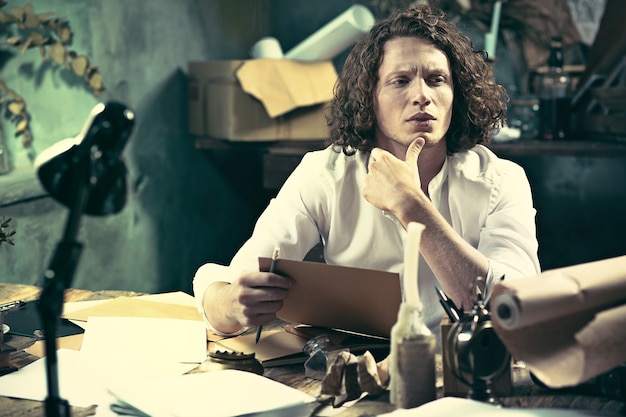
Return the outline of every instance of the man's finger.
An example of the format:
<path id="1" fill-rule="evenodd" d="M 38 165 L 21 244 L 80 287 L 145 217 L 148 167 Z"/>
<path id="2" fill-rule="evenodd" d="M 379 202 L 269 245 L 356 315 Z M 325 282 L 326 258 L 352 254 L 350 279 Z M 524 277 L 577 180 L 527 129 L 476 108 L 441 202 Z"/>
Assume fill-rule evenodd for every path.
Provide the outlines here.
<path id="1" fill-rule="evenodd" d="M 408 146 L 405 158 L 405 162 L 410 165 L 416 167 L 419 155 L 425 143 L 425 139 L 421 138 L 417 138 Z"/>

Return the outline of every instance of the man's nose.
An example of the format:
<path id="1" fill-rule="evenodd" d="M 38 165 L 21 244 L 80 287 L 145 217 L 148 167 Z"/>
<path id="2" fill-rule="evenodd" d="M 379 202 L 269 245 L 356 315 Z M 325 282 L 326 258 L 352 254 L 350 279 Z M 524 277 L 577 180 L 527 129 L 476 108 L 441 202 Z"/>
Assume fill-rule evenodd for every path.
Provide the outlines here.
<path id="1" fill-rule="evenodd" d="M 412 103 L 416 105 L 424 106 L 430 103 L 429 92 L 428 86 L 425 81 L 420 79 L 421 80 L 416 80 L 412 83 L 410 91 Z"/>

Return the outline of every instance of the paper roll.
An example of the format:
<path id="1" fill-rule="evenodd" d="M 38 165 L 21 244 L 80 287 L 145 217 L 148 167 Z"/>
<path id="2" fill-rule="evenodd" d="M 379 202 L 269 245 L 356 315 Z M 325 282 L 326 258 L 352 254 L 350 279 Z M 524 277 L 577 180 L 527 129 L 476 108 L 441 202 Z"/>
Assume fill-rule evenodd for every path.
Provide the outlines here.
<path id="1" fill-rule="evenodd" d="M 512 281 L 504 281 L 495 287 L 492 302 L 493 319 L 503 328 L 511 330 L 529 326 L 550 320 L 573 315 L 585 311 L 605 307 L 626 299 L 626 256 L 546 271 L 535 277 Z"/>
<path id="2" fill-rule="evenodd" d="M 545 384 L 554 388 L 574 386 L 611 369 L 626 361 L 626 333 L 619 331 L 626 326 L 626 256 L 614 258 L 546 271 L 535 277 L 501 282 L 494 287 L 491 301 L 495 331 L 514 357 L 525 362 L 528 368 Z"/>
<path id="3" fill-rule="evenodd" d="M 370 30 L 376 20 L 369 9 L 362 5 L 354 5 L 307 38 L 285 54 L 285 58 L 304 61 L 313 61 L 328 60 L 333 58 L 354 43 L 364 33 Z"/>
<path id="4" fill-rule="evenodd" d="M 272 37 L 264 37 L 255 43 L 251 49 L 250 54 L 253 59 L 270 58 L 274 58 L 278 59 L 283 58 L 283 51 L 280 42 L 276 38 Z"/>

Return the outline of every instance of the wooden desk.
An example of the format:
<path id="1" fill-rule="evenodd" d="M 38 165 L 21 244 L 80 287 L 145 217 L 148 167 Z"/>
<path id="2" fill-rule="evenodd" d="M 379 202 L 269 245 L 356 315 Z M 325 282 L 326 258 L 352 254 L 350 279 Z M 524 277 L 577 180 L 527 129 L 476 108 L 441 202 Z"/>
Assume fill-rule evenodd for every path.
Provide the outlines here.
<path id="1" fill-rule="evenodd" d="M 42 402 L 29 400 L 11 398 L 0 396 L 0 417 L 19 417 L 28 415 L 45 416 L 45 410 Z M 0 304 L 16 300 L 31 301 L 39 299 L 40 288 L 35 286 L 15 284 L 0 283 Z M 17 351 L 11 355 L 11 365 L 20 368 L 33 362 L 39 358 L 23 351 L 38 341 L 34 338 L 12 335 L 8 338 L 5 337 L 5 344 L 14 347 Z M 103 291 L 95 292 L 77 289 L 71 289 L 66 292 L 65 297 L 66 302 L 104 299 L 108 299 L 124 295 L 129 296 L 138 294 L 133 292 L 113 291 Z M 94 415 L 96 406 L 86 408 L 80 407 L 71 407 L 72 416 L 79 417 Z"/>
<path id="2" fill-rule="evenodd" d="M 533 384 L 526 369 L 513 368 L 513 396 L 500 399 L 506 407 L 537 407 L 570 408 L 624 412 L 625 404 L 621 401 L 599 397 L 544 391 Z M 265 376 L 315 396 L 320 392 L 320 382 L 312 379 L 306 378 L 301 365 L 270 368 L 265 369 Z M 15 417 L 27 415 L 45 415 L 43 403 L 37 401 L 0 397 L 0 417 Z M 338 413 L 336 417 L 355 417 L 378 414 L 392 411 L 393 407 L 388 403 L 388 395 L 373 398 L 364 398 L 345 411 Z M 26 285 L 0 283 L 0 303 L 17 300 L 32 301 L 39 297 L 39 288 Z M 100 291 L 96 292 L 72 289 L 66 292 L 66 302 L 114 298 L 118 296 L 138 295 L 137 293 L 117 291 Z M 23 351 L 17 351 L 12 358 L 12 366 L 24 367 L 38 358 Z M 13 336 L 6 342 L 19 349 L 24 349 L 36 341 L 32 338 Z M 81 417 L 95 414 L 95 406 L 85 408 L 72 406 L 72 416 Z M 438 384 L 439 395 L 442 396 L 441 377 Z M 277 320 L 266 328 L 281 325 Z"/>

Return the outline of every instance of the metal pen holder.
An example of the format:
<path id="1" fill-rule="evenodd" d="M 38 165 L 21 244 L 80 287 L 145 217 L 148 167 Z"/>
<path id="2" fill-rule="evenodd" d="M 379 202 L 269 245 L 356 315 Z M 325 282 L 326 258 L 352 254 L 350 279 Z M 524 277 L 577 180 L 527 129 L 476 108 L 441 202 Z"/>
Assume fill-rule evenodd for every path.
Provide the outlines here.
<path id="1" fill-rule="evenodd" d="M 510 369 L 511 359 L 510 354 L 496 333 L 488 310 L 479 293 L 471 312 L 463 315 L 459 321 L 451 324 L 444 334 L 442 326 L 442 334 L 444 369 L 444 392 L 446 383 L 445 378 L 446 369 L 459 381 L 468 387 L 467 398 L 494 404 L 500 404 L 494 392 L 494 384 L 499 382 L 504 388 L 504 394 L 510 393 L 511 385 Z"/>

